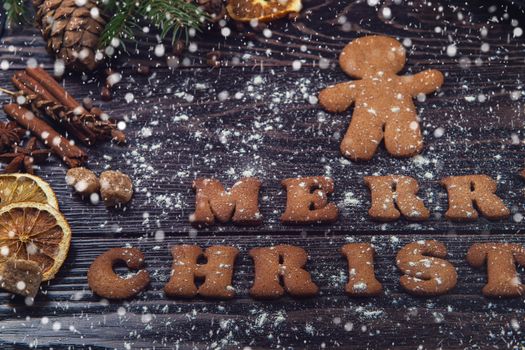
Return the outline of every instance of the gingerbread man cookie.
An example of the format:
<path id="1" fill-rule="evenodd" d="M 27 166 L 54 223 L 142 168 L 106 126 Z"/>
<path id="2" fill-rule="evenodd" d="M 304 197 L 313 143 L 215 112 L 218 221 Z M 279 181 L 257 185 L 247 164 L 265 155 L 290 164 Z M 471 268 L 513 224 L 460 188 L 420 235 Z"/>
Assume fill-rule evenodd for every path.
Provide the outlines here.
<path id="1" fill-rule="evenodd" d="M 360 80 L 341 83 L 324 89 L 319 96 L 320 105 L 329 112 L 344 112 L 354 103 L 354 109 L 350 125 L 339 147 L 343 155 L 353 160 L 369 160 L 373 157 L 380 142 L 384 139 L 385 147 L 390 154 L 397 157 L 409 157 L 417 154 L 423 149 L 423 141 L 415 106 L 412 99 L 420 94 L 428 94 L 437 90 L 443 83 L 443 74 L 436 70 L 428 70 L 412 75 L 400 76 L 396 74 L 403 69 L 406 61 L 406 53 L 404 47 L 395 39 L 383 36 L 366 36 L 351 41 L 343 50 L 339 59 L 340 66 L 345 73 Z"/>

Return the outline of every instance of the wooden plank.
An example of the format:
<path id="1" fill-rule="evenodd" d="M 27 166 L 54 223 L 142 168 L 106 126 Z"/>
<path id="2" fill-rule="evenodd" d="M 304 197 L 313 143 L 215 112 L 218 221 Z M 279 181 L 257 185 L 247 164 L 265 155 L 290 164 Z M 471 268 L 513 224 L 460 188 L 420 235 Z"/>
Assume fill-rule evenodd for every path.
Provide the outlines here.
<path id="1" fill-rule="evenodd" d="M 225 39 L 215 29 L 194 40 L 198 50 L 186 53 L 176 69 L 170 69 L 165 59 L 156 58 L 148 48 L 157 43 L 155 37 L 146 37 L 133 58 L 121 60 L 123 77 L 111 102 L 100 104 L 115 117 L 126 120 L 131 143 L 124 147 L 108 144 L 89 149 L 89 167 L 98 172 L 108 168 L 121 169 L 133 177 L 137 193 L 126 211 L 107 211 L 102 205 L 94 206 L 71 194 L 64 181 L 65 169 L 56 159 L 41 167 L 39 174 L 51 183 L 74 233 L 71 253 L 59 276 L 48 285 L 30 308 L 23 300 L 0 293 L 0 343 L 3 348 L 24 348 L 31 345 L 57 349 L 76 348 L 229 348 L 329 348 L 468 349 L 522 346 L 523 300 L 487 300 L 479 293 L 485 281 L 485 271 L 471 269 L 463 259 L 471 243 L 482 241 L 525 242 L 520 233 L 525 229 L 522 219 L 525 185 L 517 173 L 524 166 L 523 127 L 523 55 L 524 37 L 513 37 L 513 19 L 522 20 L 522 11 L 508 5 L 498 5 L 493 13 L 490 0 L 462 6 L 416 1 L 370 7 L 363 1 L 309 1 L 297 22 L 283 20 L 270 24 L 271 36 L 248 28 Z M 337 68 L 337 54 L 352 38 L 369 33 L 388 33 L 406 41 L 409 53 L 405 74 L 437 67 L 447 75 L 441 92 L 417 103 L 427 146 L 421 158 L 394 160 L 383 150 L 369 163 L 352 163 L 340 157 L 337 146 L 350 118 L 348 114 L 326 114 L 313 101 L 321 87 L 349 79 Z M 229 302 L 165 299 L 161 288 L 168 278 L 171 259 L 167 247 L 182 242 L 202 245 L 229 244 L 241 248 L 234 279 L 239 296 Z M 246 173 L 263 179 L 261 207 L 265 220 L 260 228 L 243 228 L 227 225 L 196 231 L 187 222 L 195 201 L 190 182 L 197 176 L 216 176 L 229 185 Z M 253 301 L 247 293 L 253 277 L 253 266 L 246 252 L 250 247 L 283 243 L 302 245 L 311 254 L 308 267 L 321 290 L 321 296 L 304 300 L 285 298 L 272 302 Z M 400 290 L 394 259 L 396 251 L 408 241 L 436 238 L 447 244 L 451 262 L 458 268 L 459 282 L 453 293 L 437 298 L 414 298 Z M 86 282 L 86 271 L 93 259 L 107 248 L 128 244 L 143 248 L 154 283 L 138 299 L 122 302 L 106 302 L 91 294 Z M 451 223 L 441 217 L 447 208 L 446 192 L 437 183 L 444 176 L 482 172 L 498 179 L 498 193 L 517 216 L 499 222 Z M 388 224 L 372 222 L 367 216 L 370 197 L 361 177 L 391 172 L 413 176 L 420 182 L 421 194 L 433 214 L 428 222 L 414 224 L 403 220 Z M 329 175 L 336 180 L 336 192 L 332 199 L 341 207 L 341 219 L 334 225 L 286 227 L 278 223 L 286 200 L 279 180 L 300 175 Z M 343 294 L 347 266 L 336 250 L 350 239 L 374 243 L 378 250 L 377 273 L 387 292 L 379 298 L 351 299 Z M 0 72 L 0 87 L 10 87 L 10 74 L 35 61 L 52 71 L 54 62 L 45 52 L 44 43 L 33 28 L 7 32 L 0 44 L 0 61 L 8 60 L 10 69 Z M 98 96 L 100 89 L 97 77 L 66 76 L 64 84 L 75 97 Z M 131 68 L 140 62 L 155 66 L 150 77 L 138 76 Z M 223 67 L 207 67 L 206 53 L 219 50 Z M 458 54 L 449 58 L 446 47 L 456 45 Z M 384 6 L 391 8 L 391 21 L 382 16 Z M 301 60 L 301 70 L 293 71 L 291 62 Z M 129 104 L 125 99 L 130 92 L 136 98 Z M 487 27 L 487 36 L 480 37 L 481 28 Z M 434 135 L 436 129 L 445 131 L 440 138 Z"/>
<path id="2" fill-rule="evenodd" d="M 362 237 L 335 235 L 302 237 L 299 242 L 310 254 L 308 265 L 314 280 L 321 288 L 321 294 L 315 298 L 305 299 L 282 298 L 276 301 L 253 301 L 247 294 L 253 278 L 253 265 L 246 252 L 252 247 L 276 244 L 297 244 L 297 235 L 259 236 L 255 242 L 252 235 L 223 238 L 200 237 L 193 239 L 168 238 L 160 242 L 153 239 L 132 239 L 128 242 L 142 249 L 146 254 L 148 269 L 152 275 L 152 284 L 148 291 L 128 302 L 104 302 L 84 288 L 84 276 L 91 261 L 107 248 L 122 246 L 122 239 L 104 239 L 104 247 L 98 238 L 85 238 L 73 246 L 72 257 L 55 281 L 45 288 L 46 292 L 36 300 L 35 305 L 27 307 L 18 298 L 10 302 L 7 294 L 0 294 L 3 318 L 1 323 L 3 340 L 27 343 L 36 338 L 42 346 L 66 344 L 91 344 L 120 349 L 128 342 L 135 347 L 148 346 L 171 347 L 179 344 L 183 348 L 198 347 L 224 341 L 223 347 L 250 346 L 257 348 L 292 345 L 319 348 L 323 343 L 329 348 L 339 345 L 350 348 L 368 346 L 374 348 L 379 344 L 386 347 L 413 348 L 418 345 L 433 347 L 440 344 L 446 349 L 465 348 L 473 341 L 480 348 L 520 343 L 521 331 L 516 325 L 521 325 L 524 314 L 521 300 L 489 300 L 481 296 L 480 291 L 486 280 L 485 271 L 467 267 L 464 258 L 468 247 L 475 242 L 495 241 L 524 242 L 516 235 L 488 236 L 468 236 L 436 235 L 431 236 L 445 243 L 449 249 L 450 260 L 458 269 L 458 284 L 456 289 L 445 296 L 434 298 L 419 298 L 407 295 L 399 288 L 399 273 L 395 267 L 395 254 L 405 244 L 428 236 L 411 234 L 395 236 Z M 231 301 L 222 302 L 214 301 L 169 299 L 163 296 L 162 287 L 169 278 L 171 260 L 168 249 L 171 244 L 191 243 L 203 246 L 215 244 L 234 244 L 242 251 L 236 264 L 233 284 L 239 295 Z M 372 242 L 377 249 L 376 272 L 385 289 L 384 295 L 376 298 L 347 298 L 343 291 L 347 273 L 346 261 L 336 252 L 341 245 L 354 241 Z M 18 319 L 22 315 L 31 315 L 30 319 Z M 27 334 L 27 338 L 20 341 L 20 334 Z"/>

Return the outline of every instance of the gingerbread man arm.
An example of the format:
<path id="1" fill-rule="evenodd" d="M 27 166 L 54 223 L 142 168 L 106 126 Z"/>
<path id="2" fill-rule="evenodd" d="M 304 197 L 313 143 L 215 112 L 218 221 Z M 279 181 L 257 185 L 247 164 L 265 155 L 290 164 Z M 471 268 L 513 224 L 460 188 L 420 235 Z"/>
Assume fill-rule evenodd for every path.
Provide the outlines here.
<path id="1" fill-rule="evenodd" d="M 403 83 L 409 90 L 412 96 L 416 96 L 421 93 L 425 94 L 429 94 L 435 91 L 440 88 L 444 81 L 444 76 L 440 71 L 431 69 L 410 76 L 406 76 L 402 77 Z"/>
<path id="2" fill-rule="evenodd" d="M 342 112 L 348 109 L 352 105 L 355 100 L 355 96 L 357 87 L 355 82 L 344 82 L 326 88 L 321 91 L 319 95 L 319 101 L 322 107 L 326 110 L 330 112 Z"/>

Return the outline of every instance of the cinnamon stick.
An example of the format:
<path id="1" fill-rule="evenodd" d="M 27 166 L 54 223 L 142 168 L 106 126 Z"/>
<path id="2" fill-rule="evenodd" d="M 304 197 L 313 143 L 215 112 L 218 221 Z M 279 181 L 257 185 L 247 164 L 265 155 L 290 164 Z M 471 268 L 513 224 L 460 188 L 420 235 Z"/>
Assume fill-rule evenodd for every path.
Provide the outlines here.
<path id="1" fill-rule="evenodd" d="M 87 144 L 91 144 L 91 140 L 95 139 L 96 135 L 88 130 L 77 119 L 68 118 L 66 106 L 61 103 L 58 99 L 24 71 L 21 71 L 14 74 L 12 78 L 13 83 L 29 101 L 28 102 L 33 104 L 36 109 L 45 111 L 47 115 L 53 116 L 58 114 L 59 118 L 58 122 L 64 125 L 67 131 L 74 137 Z"/>
<path id="2" fill-rule="evenodd" d="M 17 104 L 5 104 L 3 108 L 6 114 L 37 137 L 49 147 L 53 153 L 59 157 L 70 167 L 77 167 L 84 163 L 87 159 L 86 153 L 81 149 L 73 144 L 67 139 L 54 130 L 52 127 L 43 120 L 39 118 L 29 110 Z"/>
<path id="3" fill-rule="evenodd" d="M 13 76 L 12 80 L 14 84 L 27 99 L 33 108 L 46 114 L 58 122 L 64 125 L 66 129 L 72 136 L 89 145 L 93 144 L 100 140 L 105 140 L 114 139 L 119 142 L 125 142 L 125 136 L 123 132 L 118 130 L 114 119 L 102 119 L 99 113 L 87 110 L 52 77 L 42 68 L 37 67 L 35 68 L 28 68 L 24 71 L 18 72 Z"/>
<path id="4" fill-rule="evenodd" d="M 125 133 L 120 130 L 117 128 L 111 130 L 111 134 L 113 141 L 114 139 L 117 143 L 121 144 L 126 142 L 126 138 Z M 102 120 L 104 112 L 98 107 L 94 107 L 89 111 L 93 114 Z"/>
<path id="5" fill-rule="evenodd" d="M 33 68 L 26 68 L 26 73 L 35 80 L 41 85 L 52 95 L 65 106 L 70 109 L 73 110 L 79 107 L 85 111 L 83 107 L 69 94 L 57 83 L 55 79 L 50 76 L 46 71 L 39 67 Z"/>
<path id="6" fill-rule="evenodd" d="M 100 136 L 108 138 L 114 137 L 119 142 L 125 142 L 125 137 L 124 133 L 116 128 L 116 121 L 112 119 L 104 120 L 100 119 L 98 115 L 92 111 L 86 111 L 78 101 L 63 88 L 58 84 L 56 80 L 49 75 L 46 71 L 39 67 L 33 68 L 26 68 L 27 74 L 36 80 L 56 98 L 60 102 L 76 114 L 86 117 L 84 121 L 84 124 L 88 130 L 94 132 L 99 129 L 102 134 Z"/>

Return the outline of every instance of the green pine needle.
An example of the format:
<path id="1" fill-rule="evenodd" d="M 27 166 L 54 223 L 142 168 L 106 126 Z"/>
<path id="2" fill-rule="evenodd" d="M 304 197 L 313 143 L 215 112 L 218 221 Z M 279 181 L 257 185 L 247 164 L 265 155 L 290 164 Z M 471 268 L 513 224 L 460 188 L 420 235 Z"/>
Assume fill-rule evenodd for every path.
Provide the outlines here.
<path id="1" fill-rule="evenodd" d="M 99 40 L 99 47 L 108 47 L 113 39 L 134 39 L 134 34 L 133 29 L 134 23 L 134 17 L 136 14 L 137 8 L 135 0 L 123 0 L 118 2 L 114 1 L 108 1 L 106 9 L 108 13 L 112 13 L 111 20 L 106 25 Z"/>
<path id="2" fill-rule="evenodd" d="M 100 47 L 108 47 L 113 39 L 119 39 L 121 44 L 123 39 L 134 39 L 134 30 L 140 28 L 139 23 L 147 22 L 158 30 L 162 39 L 171 34 L 172 43 L 183 35 L 188 39 L 188 30 L 192 28 L 198 30 L 207 16 L 198 6 L 185 0 L 106 0 L 102 2 L 107 12 L 111 14 L 111 18 L 101 36 L 100 43 Z"/>
<path id="3" fill-rule="evenodd" d="M 9 26 L 17 25 L 29 22 L 28 21 L 28 9 L 25 5 L 24 0 L 3 0 L 3 8 L 5 9 L 7 22 Z"/>
<path id="4" fill-rule="evenodd" d="M 154 25 L 158 29 L 161 31 L 161 37 L 165 38 L 171 31 L 172 35 L 172 43 L 180 37 L 180 32 L 183 31 L 187 34 L 187 30 L 190 28 L 199 28 L 203 18 L 203 11 L 198 7 L 192 3 L 189 3 L 183 0 L 182 1 L 168 0 L 151 0 L 147 1 L 144 1 L 140 9 L 141 15 Z"/>

